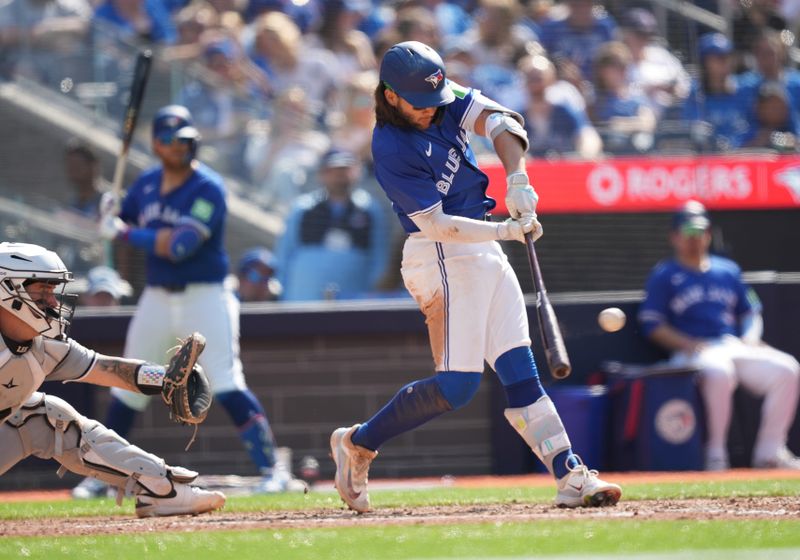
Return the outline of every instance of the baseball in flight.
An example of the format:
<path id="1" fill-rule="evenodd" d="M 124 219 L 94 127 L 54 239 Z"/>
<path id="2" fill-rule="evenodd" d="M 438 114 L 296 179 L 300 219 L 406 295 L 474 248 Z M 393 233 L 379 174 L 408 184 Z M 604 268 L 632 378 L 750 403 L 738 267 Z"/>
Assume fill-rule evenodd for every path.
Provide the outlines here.
<path id="1" fill-rule="evenodd" d="M 616 307 L 611 307 L 602 310 L 598 315 L 597 319 L 600 326 L 605 332 L 615 332 L 621 330 L 624 326 L 626 322 L 626 315 L 622 310 Z"/>

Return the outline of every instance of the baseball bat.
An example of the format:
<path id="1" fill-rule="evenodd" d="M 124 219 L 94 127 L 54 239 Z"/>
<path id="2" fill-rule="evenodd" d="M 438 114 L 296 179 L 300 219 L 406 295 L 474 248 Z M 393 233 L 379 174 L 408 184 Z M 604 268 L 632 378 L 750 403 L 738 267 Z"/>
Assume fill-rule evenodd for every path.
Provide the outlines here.
<path id="1" fill-rule="evenodd" d="M 534 245 L 532 233 L 525 233 L 526 249 L 536 297 L 536 306 L 537 318 L 548 365 L 552 376 L 557 379 L 563 379 L 571 374 L 571 366 L 562 335 L 554 310 L 547 294 Z"/>
<path id="2" fill-rule="evenodd" d="M 131 85 L 129 98 L 122 125 L 122 145 L 116 163 L 110 191 L 119 197 L 122 192 L 122 186 L 128 153 L 135 129 L 141 106 L 150 70 L 152 55 L 150 49 L 138 53 Z"/>

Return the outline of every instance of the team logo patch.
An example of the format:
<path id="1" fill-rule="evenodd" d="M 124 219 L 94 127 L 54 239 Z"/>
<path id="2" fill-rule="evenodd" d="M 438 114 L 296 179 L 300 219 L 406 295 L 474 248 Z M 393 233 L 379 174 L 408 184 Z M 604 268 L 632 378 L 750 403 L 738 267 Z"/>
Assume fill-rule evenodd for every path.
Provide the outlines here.
<path id="1" fill-rule="evenodd" d="M 683 399 L 671 399 L 664 403 L 659 409 L 656 414 L 655 423 L 656 432 L 666 441 L 672 444 L 679 445 L 687 442 L 694 435 L 697 423 L 694 411 L 689 402 Z"/>
<path id="2" fill-rule="evenodd" d="M 190 215 L 204 222 L 208 222 L 213 214 L 214 206 L 211 202 L 201 198 L 197 198 L 191 208 Z"/>
<path id="3" fill-rule="evenodd" d="M 425 78 L 425 81 L 431 83 L 432 87 L 436 89 L 441 81 L 445 78 L 441 69 L 438 70 Z"/>

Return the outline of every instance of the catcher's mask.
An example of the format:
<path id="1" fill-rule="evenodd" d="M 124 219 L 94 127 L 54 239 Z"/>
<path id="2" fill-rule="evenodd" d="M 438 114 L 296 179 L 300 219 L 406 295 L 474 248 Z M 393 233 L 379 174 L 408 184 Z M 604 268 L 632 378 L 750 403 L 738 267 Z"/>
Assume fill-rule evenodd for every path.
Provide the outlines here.
<path id="1" fill-rule="evenodd" d="M 31 244 L 2 242 L 0 246 L 0 306 L 13 315 L 37 331 L 42 336 L 55 339 L 66 339 L 77 299 L 77 294 L 69 294 L 65 293 L 66 283 L 72 280 L 72 275 L 57 254 L 40 246 Z M 55 286 L 51 294 L 48 290 L 29 290 L 30 286 L 41 283 Z"/>

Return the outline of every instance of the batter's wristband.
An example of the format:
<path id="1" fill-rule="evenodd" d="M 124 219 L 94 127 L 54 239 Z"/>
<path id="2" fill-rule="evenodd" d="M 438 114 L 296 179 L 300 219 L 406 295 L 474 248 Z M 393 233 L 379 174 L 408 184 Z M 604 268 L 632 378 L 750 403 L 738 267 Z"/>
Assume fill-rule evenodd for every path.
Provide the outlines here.
<path id="1" fill-rule="evenodd" d="M 134 377 L 137 388 L 144 394 L 151 395 L 156 395 L 162 392 L 166 370 L 164 366 L 150 363 L 143 363 L 136 368 Z"/>

